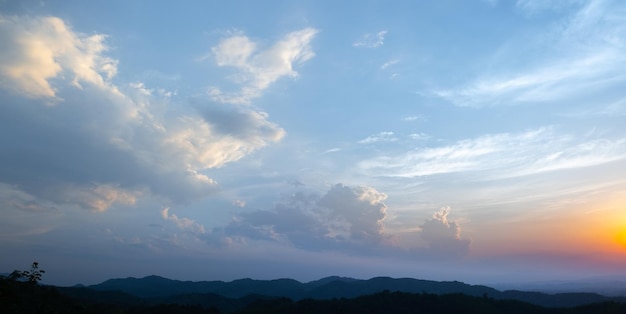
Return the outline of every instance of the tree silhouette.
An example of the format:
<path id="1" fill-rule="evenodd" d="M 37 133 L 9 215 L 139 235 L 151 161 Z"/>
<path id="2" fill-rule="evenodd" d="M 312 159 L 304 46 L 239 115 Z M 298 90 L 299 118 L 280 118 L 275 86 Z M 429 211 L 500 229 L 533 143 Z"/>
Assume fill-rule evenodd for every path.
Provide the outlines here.
<path id="1" fill-rule="evenodd" d="M 32 263 L 30 271 L 25 271 L 15 270 L 10 274 L 8 278 L 14 280 L 19 280 L 24 279 L 28 282 L 33 284 L 37 284 L 41 280 L 42 276 L 45 272 L 45 270 L 39 268 L 38 263 L 36 261 Z"/>

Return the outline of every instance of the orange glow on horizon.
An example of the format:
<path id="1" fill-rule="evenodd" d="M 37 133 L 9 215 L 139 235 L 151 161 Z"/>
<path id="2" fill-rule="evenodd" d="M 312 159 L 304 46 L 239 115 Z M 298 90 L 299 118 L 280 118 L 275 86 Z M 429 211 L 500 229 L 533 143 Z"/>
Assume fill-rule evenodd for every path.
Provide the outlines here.
<path id="1" fill-rule="evenodd" d="M 613 194 L 604 199 L 568 207 L 568 215 L 540 215 L 532 216 L 513 222 L 479 226 L 486 230 L 491 230 L 493 235 L 498 233 L 498 237 L 486 237 L 475 238 L 472 244 L 472 252 L 477 256 L 490 256 L 504 254 L 519 254 L 549 252 L 553 252 L 557 254 L 589 254 L 594 255 L 600 259 L 626 258 L 626 200 L 620 195 Z"/>
<path id="2" fill-rule="evenodd" d="M 626 249 L 626 227 L 624 227 L 622 231 L 621 231 L 616 235 L 615 240 L 622 248 Z"/>

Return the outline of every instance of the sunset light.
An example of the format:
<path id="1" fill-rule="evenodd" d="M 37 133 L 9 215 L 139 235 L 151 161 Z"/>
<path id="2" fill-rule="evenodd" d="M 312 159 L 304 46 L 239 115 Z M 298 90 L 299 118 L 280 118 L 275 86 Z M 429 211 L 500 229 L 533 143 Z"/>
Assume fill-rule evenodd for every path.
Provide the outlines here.
<path id="1" fill-rule="evenodd" d="M 559 1 L 529 0 L 388 1 L 148 1 L 144 0 L 78 1 L 0 0 L 0 274 L 38 262 L 46 271 L 41 283 L 57 285 L 94 284 L 110 279 L 156 275 L 178 280 L 292 279 L 307 282 L 330 276 L 364 279 L 384 277 L 455 281 L 514 289 L 516 285 L 594 279 L 626 280 L 626 0 Z"/>

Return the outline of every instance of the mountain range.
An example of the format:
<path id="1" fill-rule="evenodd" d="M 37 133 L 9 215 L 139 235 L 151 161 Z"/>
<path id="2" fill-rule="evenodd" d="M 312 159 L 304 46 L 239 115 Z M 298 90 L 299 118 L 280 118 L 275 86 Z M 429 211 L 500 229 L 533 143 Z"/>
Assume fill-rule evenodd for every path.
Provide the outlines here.
<path id="1" fill-rule="evenodd" d="M 352 298 L 384 292 L 424 293 L 440 295 L 449 294 L 459 294 L 503 300 L 516 300 L 546 307 L 572 307 L 586 304 L 611 301 L 626 303 L 626 297 L 610 297 L 592 293 L 565 293 L 549 294 L 545 293 L 513 290 L 501 291 L 484 285 L 472 285 L 456 281 L 436 281 L 402 278 L 377 277 L 365 280 L 342 277 L 328 277 L 305 283 L 290 279 L 263 280 L 241 279 L 228 282 L 220 281 L 179 281 L 156 276 L 148 276 L 143 278 L 111 279 L 98 284 L 80 288 L 62 288 L 65 293 L 85 298 L 88 293 L 84 290 L 106 292 L 112 297 L 131 302 L 139 299 L 181 304 L 207 304 L 209 298 L 216 302 L 227 303 L 233 300 L 268 298 L 288 298 L 294 300 L 310 299 L 325 300 L 347 298 Z"/>

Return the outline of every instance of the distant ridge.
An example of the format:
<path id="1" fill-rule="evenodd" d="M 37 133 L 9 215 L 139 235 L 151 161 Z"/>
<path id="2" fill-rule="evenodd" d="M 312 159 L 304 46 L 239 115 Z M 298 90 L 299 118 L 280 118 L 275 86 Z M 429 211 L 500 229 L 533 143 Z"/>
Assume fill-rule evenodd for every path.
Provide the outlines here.
<path id="1" fill-rule="evenodd" d="M 570 307 L 599 302 L 612 301 L 626 303 L 626 297 L 608 297 L 593 293 L 570 293 L 550 294 L 512 290 L 504 291 L 481 285 L 471 285 L 456 281 L 435 281 L 404 278 L 377 277 L 365 280 L 334 276 L 304 283 L 292 279 L 256 280 L 247 278 L 228 282 L 220 281 L 201 281 L 197 282 L 173 280 L 157 276 L 148 276 L 143 278 L 110 279 L 99 284 L 88 286 L 87 288 L 100 291 L 116 291 L 126 293 L 141 298 L 167 298 L 174 300 L 178 297 L 203 294 L 209 294 L 232 299 L 240 299 L 251 295 L 273 297 L 285 297 L 293 300 L 312 299 L 326 300 L 344 298 L 352 298 L 379 293 L 385 291 L 411 293 L 425 293 L 441 295 L 448 294 L 462 294 L 470 296 L 517 300 L 548 307 Z"/>

